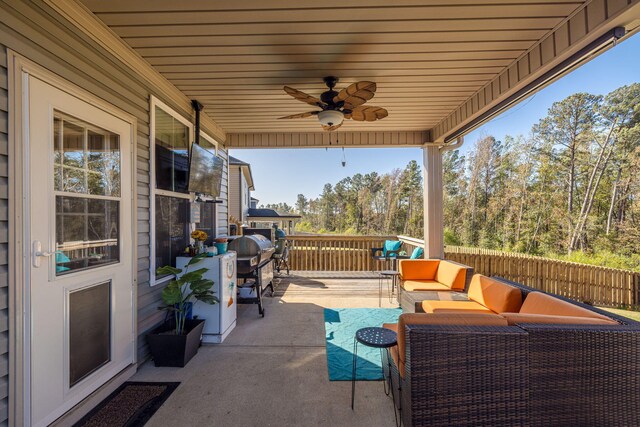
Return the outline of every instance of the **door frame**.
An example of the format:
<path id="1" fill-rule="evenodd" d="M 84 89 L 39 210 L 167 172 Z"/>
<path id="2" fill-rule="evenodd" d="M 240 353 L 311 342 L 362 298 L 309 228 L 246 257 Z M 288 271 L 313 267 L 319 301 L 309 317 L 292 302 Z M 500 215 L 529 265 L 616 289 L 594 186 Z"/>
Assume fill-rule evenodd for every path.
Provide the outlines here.
<path id="1" fill-rule="evenodd" d="M 7 52 L 8 68 L 9 107 L 8 150 L 8 170 L 9 174 L 8 203 L 9 236 L 8 240 L 9 342 L 9 409 L 8 413 L 10 425 L 30 425 L 30 366 L 31 360 L 29 352 L 30 331 L 26 328 L 30 316 L 28 295 L 26 293 L 26 280 L 31 258 L 30 242 L 25 240 L 29 229 L 25 216 L 28 209 L 29 199 L 24 192 L 28 177 L 29 122 L 28 81 L 29 76 L 35 77 L 130 124 L 131 134 L 130 152 L 122 154 L 131 156 L 131 215 L 132 269 L 132 306 L 133 311 L 132 330 L 134 343 L 133 366 L 137 363 L 137 266 L 137 152 L 137 121 L 136 117 L 119 109 L 100 98 L 13 51 L 8 48 Z"/>

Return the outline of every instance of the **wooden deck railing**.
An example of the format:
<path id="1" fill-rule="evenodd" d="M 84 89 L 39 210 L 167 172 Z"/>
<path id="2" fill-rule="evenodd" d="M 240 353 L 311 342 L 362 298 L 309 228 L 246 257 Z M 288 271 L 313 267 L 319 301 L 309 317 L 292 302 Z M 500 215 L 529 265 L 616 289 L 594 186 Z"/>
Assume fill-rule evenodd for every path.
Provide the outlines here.
<path id="1" fill-rule="evenodd" d="M 364 236 L 342 235 L 291 235 L 287 237 L 289 244 L 289 264 L 292 270 L 317 271 L 370 271 L 378 269 L 371 257 L 371 248 L 383 246 L 385 240 L 397 240 L 397 236 Z"/>
<path id="2" fill-rule="evenodd" d="M 500 276 L 548 292 L 600 306 L 640 308 L 640 273 L 635 272 L 532 256 L 524 254 L 503 252 L 478 248 L 445 246 L 445 258 L 473 267 L 475 272 L 489 276 Z M 305 235 L 292 235 L 287 237 L 290 250 L 289 263 L 292 270 L 321 271 L 369 271 L 381 269 L 382 265 L 377 265 L 371 258 L 371 248 L 383 246 L 385 240 L 403 240 L 403 250 L 410 254 L 415 247 L 424 247 L 423 240 L 402 236 Z"/>
<path id="3" fill-rule="evenodd" d="M 534 288 L 598 306 L 640 308 L 640 273 L 636 272 L 533 256 L 525 254 L 504 252 L 486 249 L 451 246 L 445 246 L 445 258 L 473 267 L 475 272 L 489 276 L 498 276 L 524 284 Z M 408 253 L 413 247 L 425 245 L 422 240 L 400 236 Z"/>

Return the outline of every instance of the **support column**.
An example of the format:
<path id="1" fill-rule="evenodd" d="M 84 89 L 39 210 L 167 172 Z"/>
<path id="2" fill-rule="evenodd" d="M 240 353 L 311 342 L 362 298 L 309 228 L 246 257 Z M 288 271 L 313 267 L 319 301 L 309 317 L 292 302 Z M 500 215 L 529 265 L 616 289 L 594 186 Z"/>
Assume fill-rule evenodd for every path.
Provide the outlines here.
<path id="1" fill-rule="evenodd" d="M 438 259 L 444 259 L 444 234 L 443 211 L 443 177 L 442 154 L 439 146 L 424 146 L 423 151 L 424 200 L 424 233 L 425 249 L 424 254 L 425 258 Z"/>

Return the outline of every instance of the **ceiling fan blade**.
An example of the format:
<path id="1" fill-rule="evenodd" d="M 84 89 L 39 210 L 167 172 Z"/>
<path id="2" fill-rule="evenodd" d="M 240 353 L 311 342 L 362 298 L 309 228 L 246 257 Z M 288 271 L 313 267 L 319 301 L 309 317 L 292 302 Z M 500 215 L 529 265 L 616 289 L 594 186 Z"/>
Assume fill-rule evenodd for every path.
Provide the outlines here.
<path id="1" fill-rule="evenodd" d="M 304 118 L 309 117 L 313 115 L 316 115 L 320 112 L 316 111 L 310 111 L 308 112 L 290 115 L 288 116 L 280 117 L 277 119 L 291 119 Z"/>
<path id="2" fill-rule="evenodd" d="M 324 104 L 320 99 L 312 96 L 301 91 L 292 88 L 284 85 L 284 91 L 291 96 L 296 99 L 307 104 L 315 106 L 322 107 Z"/>
<path id="3" fill-rule="evenodd" d="M 376 82 L 364 81 L 360 81 L 352 84 L 340 91 L 333 99 L 334 103 L 344 102 L 344 108 L 351 109 L 363 104 L 372 98 L 375 94 L 377 87 Z"/>
<path id="4" fill-rule="evenodd" d="M 322 125 L 323 130 L 328 131 L 333 131 L 339 128 L 342 124 L 343 123 L 341 123 L 331 126 L 326 125 Z"/>
<path id="5" fill-rule="evenodd" d="M 354 108 L 350 114 L 345 114 L 345 119 L 351 119 L 357 121 L 367 121 L 371 122 L 373 121 L 382 119 L 388 116 L 388 111 L 384 108 L 373 106 L 360 106 L 355 108 Z"/>

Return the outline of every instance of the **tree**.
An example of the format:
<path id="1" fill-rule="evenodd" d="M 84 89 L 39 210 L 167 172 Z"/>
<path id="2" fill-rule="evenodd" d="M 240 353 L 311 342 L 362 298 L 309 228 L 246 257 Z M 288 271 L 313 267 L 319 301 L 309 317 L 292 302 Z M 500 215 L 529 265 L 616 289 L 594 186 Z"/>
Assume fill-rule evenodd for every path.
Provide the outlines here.
<path id="1" fill-rule="evenodd" d="M 296 210 L 298 214 L 302 216 L 306 215 L 307 207 L 309 202 L 308 201 L 306 197 L 302 194 L 298 194 L 296 204 Z"/>
<path id="2" fill-rule="evenodd" d="M 617 145 L 625 145 L 625 136 L 632 135 L 636 132 L 631 131 L 638 126 L 640 117 L 640 83 L 629 86 L 624 86 L 612 92 L 606 96 L 602 104 L 598 104 L 599 122 L 601 126 L 601 132 L 596 134 L 592 138 L 597 155 L 585 191 L 582 205 L 578 221 L 572 235 L 569 251 L 577 249 L 579 242 L 585 239 L 584 230 L 598 191 L 601 180 Z"/>
<path id="3" fill-rule="evenodd" d="M 601 100 L 600 96 L 593 95 L 586 93 L 576 93 L 552 105 L 547 114 L 533 130 L 551 143 L 554 150 L 550 155 L 556 155 L 558 160 L 564 167 L 564 171 L 560 172 L 565 176 L 566 182 L 567 208 L 566 212 L 567 228 L 567 236 L 573 236 L 573 228 L 574 204 L 577 181 L 577 164 L 580 160 L 580 156 L 586 149 L 596 121 L 596 111 Z"/>

